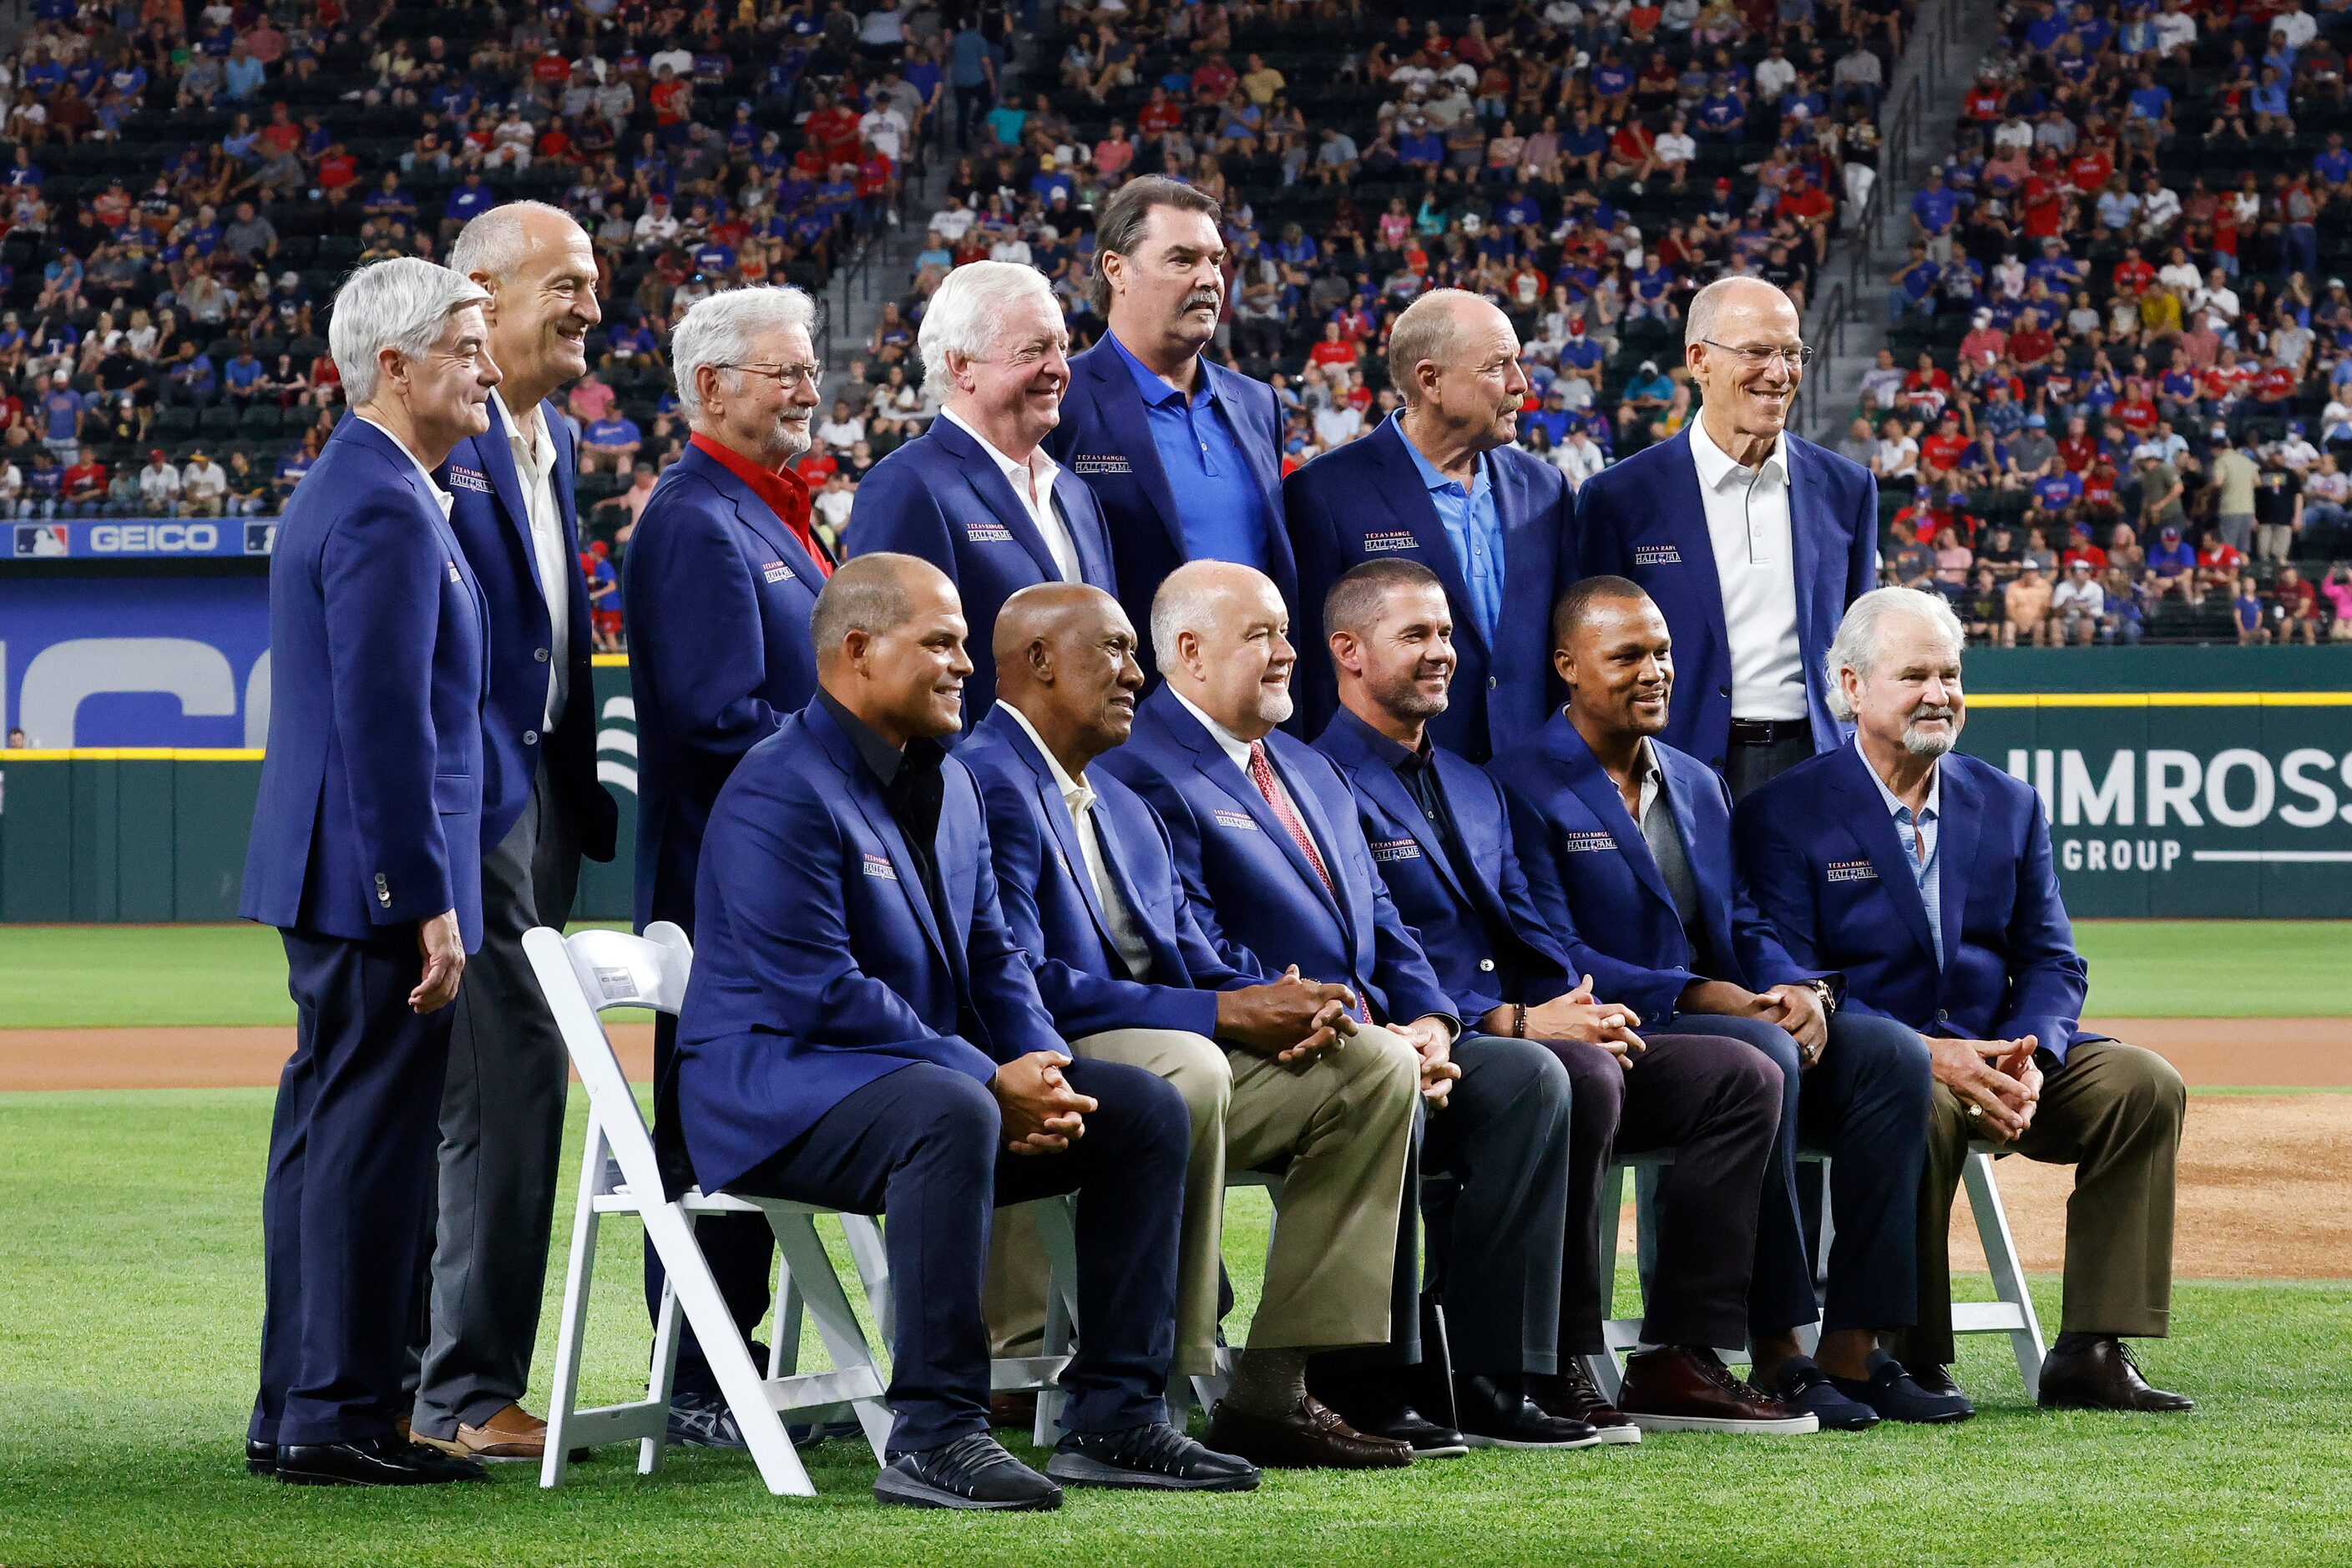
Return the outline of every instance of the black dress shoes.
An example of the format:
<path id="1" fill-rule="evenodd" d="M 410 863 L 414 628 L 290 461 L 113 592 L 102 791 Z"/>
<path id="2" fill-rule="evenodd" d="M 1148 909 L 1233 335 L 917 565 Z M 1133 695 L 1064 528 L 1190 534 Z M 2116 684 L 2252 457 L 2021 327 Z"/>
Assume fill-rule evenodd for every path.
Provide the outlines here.
<path id="1" fill-rule="evenodd" d="M 1599 1445 L 1603 1440 L 1596 1428 L 1585 1422 L 1549 1415 L 1525 1396 L 1519 1379 L 1458 1373 L 1454 1379 L 1455 1404 L 1463 1435 L 1470 1446 L 1515 1449 L 1577 1449 Z"/>
<path id="2" fill-rule="evenodd" d="M 1524 1380 L 1528 1396 L 1546 1414 L 1583 1423 L 1594 1428 L 1604 1445 L 1638 1445 L 1642 1436 L 1639 1426 L 1600 1390 L 1582 1356 L 1563 1357 L 1560 1373 L 1532 1375 Z"/>
<path id="3" fill-rule="evenodd" d="M 400 1486 L 429 1485 L 488 1480 L 488 1470 L 478 1461 L 456 1458 L 388 1433 L 364 1439 L 313 1445 L 284 1445 L 278 1447 L 274 1474 L 280 1482 L 299 1485 Z"/>
<path id="4" fill-rule="evenodd" d="M 1347 1425 L 1361 1435 L 1406 1444 L 1417 1459 L 1465 1457 L 1470 1447 L 1461 1431 L 1428 1416 L 1387 1384 L 1367 1380 L 1332 1399 L 1330 1406 Z"/>
<path id="5" fill-rule="evenodd" d="M 278 1453 L 277 1444 L 248 1438 L 246 1447 L 246 1465 L 249 1475 L 266 1477 L 275 1474 L 278 1466 Z"/>
<path id="6" fill-rule="evenodd" d="M 1064 1485 L 1089 1485 L 1134 1489 L 1235 1491 L 1255 1489 L 1261 1477 L 1257 1468 L 1244 1458 L 1217 1452 L 1189 1437 L 1169 1422 L 1160 1422 L 1110 1433 L 1066 1433 L 1046 1466 L 1046 1477 Z"/>
<path id="7" fill-rule="evenodd" d="M 2195 1402 L 2188 1396 L 2155 1388 L 2145 1380 L 2129 1349 L 2118 1336 L 2062 1336 L 2042 1366 L 2038 1401 L 2043 1407 L 2091 1409 L 2142 1413 L 2179 1413 L 2193 1410 Z"/>
<path id="8" fill-rule="evenodd" d="M 881 1472 L 874 1485 L 874 1494 L 882 1503 L 923 1508 L 987 1510 L 1051 1510 L 1062 1506 L 1062 1488 L 1013 1458 L 986 1432 L 978 1432 L 935 1448 L 897 1456 Z"/>
<path id="9" fill-rule="evenodd" d="M 1965 1396 L 1965 1392 L 1958 1383 L 1950 1367 L 1940 1365 L 1909 1367 L 1909 1373 L 1915 1384 L 1930 1394 Z"/>

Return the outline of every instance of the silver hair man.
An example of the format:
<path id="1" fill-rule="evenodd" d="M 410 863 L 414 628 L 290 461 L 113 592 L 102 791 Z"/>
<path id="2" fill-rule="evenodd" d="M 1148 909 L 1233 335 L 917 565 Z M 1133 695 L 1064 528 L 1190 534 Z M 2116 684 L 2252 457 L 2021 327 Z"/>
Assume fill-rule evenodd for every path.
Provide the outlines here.
<path id="1" fill-rule="evenodd" d="M 1003 323 L 1019 300 L 1040 300 L 1056 318 L 1062 311 L 1046 278 L 1034 268 L 1015 263 L 981 260 L 968 263 L 950 271 L 929 303 L 920 324 L 918 339 L 927 385 L 945 390 L 953 384 L 947 356 L 952 353 L 968 361 L 986 360 L 995 348 Z"/>
<path id="2" fill-rule="evenodd" d="M 731 289 L 711 295 L 695 303 L 674 327 L 670 343 L 671 364 L 680 405 L 691 424 L 703 411 L 697 374 L 703 366 L 712 366 L 731 378 L 729 385 L 738 384 L 752 340 L 762 333 L 794 329 L 809 331 L 815 319 L 815 304 L 804 291 L 792 286 L 762 286 Z"/>
<path id="3" fill-rule="evenodd" d="M 502 279 L 515 272 L 530 250 L 527 218 L 534 215 L 577 224 L 572 215 L 550 204 L 520 199 L 490 208 L 467 222 L 452 244 L 446 258 L 448 268 L 468 277 L 480 273 Z"/>
<path id="4" fill-rule="evenodd" d="M 1844 689 L 1842 674 L 1849 670 L 1864 682 L 1874 674 L 1889 622 L 1900 619 L 1927 624 L 1946 640 L 1957 663 L 1966 646 L 1966 631 L 1952 607 L 1941 595 L 1898 585 L 1873 589 L 1858 597 L 1847 610 L 1824 660 L 1828 706 L 1838 719 L 1851 722 L 1856 718 L 1853 702 Z M 1905 746 L 1923 754 L 1938 755 L 1949 751 L 1957 740 L 1957 727 L 1920 731 L 1906 726 Z M 1948 708 L 1921 709 L 1916 718 L 1948 719 L 1953 716 Z"/>
<path id="5" fill-rule="evenodd" d="M 329 335 L 330 350 L 350 405 L 372 403 L 378 387 L 380 353 L 388 346 L 410 359 L 421 358 L 440 342 L 447 318 L 457 310 L 488 300 L 488 293 L 460 272 L 417 258 L 396 258 L 364 266 L 346 279 L 334 296 Z"/>

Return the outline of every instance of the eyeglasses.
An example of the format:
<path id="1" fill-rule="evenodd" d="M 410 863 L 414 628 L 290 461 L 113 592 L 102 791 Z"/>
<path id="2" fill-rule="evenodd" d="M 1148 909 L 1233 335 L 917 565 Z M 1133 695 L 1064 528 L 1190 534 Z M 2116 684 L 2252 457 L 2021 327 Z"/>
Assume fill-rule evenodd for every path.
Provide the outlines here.
<path id="1" fill-rule="evenodd" d="M 1785 363 L 1789 368 L 1801 372 L 1811 363 L 1817 352 L 1813 347 L 1806 345 L 1786 348 L 1776 346 L 1747 347 L 1725 344 L 1716 341 L 1702 339 L 1703 342 L 1738 355 L 1750 367 L 1759 369 L 1769 368 L 1776 360 Z"/>
<path id="2" fill-rule="evenodd" d="M 814 363 L 766 365 L 723 363 L 712 367 L 722 370 L 733 370 L 761 376 L 775 381 L 782 390 L 789 392 L 801 385 L 816 386 L 823 374 L 823 366 Z"/>

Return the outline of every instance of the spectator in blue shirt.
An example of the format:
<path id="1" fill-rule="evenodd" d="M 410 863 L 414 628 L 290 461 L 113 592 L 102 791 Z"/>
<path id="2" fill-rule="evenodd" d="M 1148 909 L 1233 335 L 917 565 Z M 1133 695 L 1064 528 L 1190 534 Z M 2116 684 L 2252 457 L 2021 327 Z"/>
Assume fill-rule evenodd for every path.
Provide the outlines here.
<path id="1" fill-rule="evenodd" d="M 1718 77 L 1714 89 L 1700 101 L 1697 111 L 1697 133 L 1701 139 L 1721 140 L 1729 138 L 1738 131 L 1745 119 L 1745 107 L 1739 97 Z"/>
<path id="2" fill-rule="evenodd" d="M 628 472 L 643 443 L 640 429 L 633 421 L 616 413 L 614 416 L 589 424 L 583 435 L 582 471 L 591 471 L 600 464 L 614 474 Z"/>
<path id="3" fill-rule="evenodd" d="M 498 194 L 483 184 L 479 169 L 468 169 L 463 184 L 451 192 L 445 207 L 444 228 L 447 230 L 461 227 L 473 217 L 499 204 Z"/>
<path id="4" fill-rule="evenodd" d="M 74 454 L 79 448 L 80 425 L 85 407 L 85 398 L 72 390 L 69 375 L 61 372 L 53 376 L 50 390 L 40 397 L 37 405 L 42 426 L 44 443 L 50 451 L 62 456 Z"/>
<path id="5" fill-rule="evenodd" d="M 1930 168 L 1925 187 L 1912 196 L 1911 215 L 1916 233 L 1939 260 L 1948 257 L 1951 231 L 1958 211 L 1958 197 L 1945 185 L 1941 168 Z"/>
<path id="6" fill-rule="evenodd" d="M 1916 240 L 1911 243 L 1908 259 L 1893 276 L 1888 298 L 1890 324 L 1899 323 L 1906 312 L 1931 316 L 1935 310 L 1935 289 L 1942 270 L 1927 256 L 1925 242 Z"/>
<path id="7" fill-rule="evenodd" d="M 263 62 L 252 56 L 241 39 L 235 42 L 223 66 L 225 94 L 232 103 L 253 102 L 265 82 L 268 69 Z"/>
<path id="8" fill-rule="evenodd" d="M 227 395 L 231 403 L 240 407 L 247 405 L 259 391 L 267 371 L 249 345 L 241 348 L 224 369 L 223 375 Z"/>
<path id="9" fill-rule="evenodd" d="M 1400 162 L 1408 165 L 1435 167 L 1444 163 L 1444 147 L 1442 137 L 1423 121 L 1406 133 L 1399 143 L 1398 155 Z"/>

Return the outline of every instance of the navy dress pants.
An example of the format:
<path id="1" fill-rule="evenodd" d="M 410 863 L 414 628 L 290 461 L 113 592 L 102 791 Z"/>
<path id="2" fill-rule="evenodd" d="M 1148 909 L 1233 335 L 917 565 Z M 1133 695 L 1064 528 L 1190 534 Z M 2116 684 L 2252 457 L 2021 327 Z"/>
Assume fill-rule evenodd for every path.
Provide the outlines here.
<path id="1" fill-rule="evenodd" d="M 454 1006 L 419 1016 L 407 1005 L 423 970 L 415 931 L 404 928 L 369 943 L 293 930 L 281 931 L 298 1016 L 298 1049 L 282 1071 L 273 1122 L 263 1205 L 266 1281 L 259 1388 L 248 1436 L 257 1441 L 290 1446 L 352 1441 L 390 1433 L 410 1405 L 402 1388 L 423 1268 L 431 1242 L 429 1207 Z"/>
<path id="2" fill-rule="evenodd" d="M 1933 1084 L 1927 1045 L 1913 1030 L 1883 1017 L 1842 1011 L 1830 1021 L 1828 1043 L 1817 1066 L 1801 1071 L 1795 1039 L 1776 1024 L 1751 1018 L 1678 1014 L 1665 1025 L 1672 1032 L 1727 1036 L 1748 1043 L 1780 1065 L 1783 1079 L 1782 1112 L 1759 1208 L 1748 1327 L 1755 1337 L 1774 1334 L 1821 1320 L 1822 1331 L 1907 1329 L 1916 1312 L 1916 1213 Z M 1831 1155 L 1829 1192 L 1837 1227 L 1828 1260 L 1826 1302 L 1816 1303 L 1812 1262 L 1798 1203 L 1796 1158 L 1801 1142 Z"/>
<path id="3" fill-rule="evenodd" d="M 1077 1312 L 1083 1337 L 1060 1382 L 1069 1397 L 1061 1423 L 1070 1432 L 1112 1432 L 1166 1419 L 1165 1380 L 1173 1352 L 1178 1241 L 1191 1121 L 1180 1091 L 1154 1073 L 1118 1063 L 1076 1060 L 1063 1068 L 1070 1087 L 1098 1100 L 1082 1136 L 1060 1154 L 1016 1155 L 1006 1152 L 999 1110 L 991 1090 L 968 1075 L 925 1061 L 894 1071 L 846 1096 L 791 1145 L 732 1183 L 729 1190 L 885 1215 L 884 1236 L 895 1302 L 892 1380 L 886 1395 L 896 1418 L 888 1449 L 894 1455 L 934 1448 L 988 1427 L 990 1346 L 981 1301 L 993 1206 L 1076 1193 Z"/>

